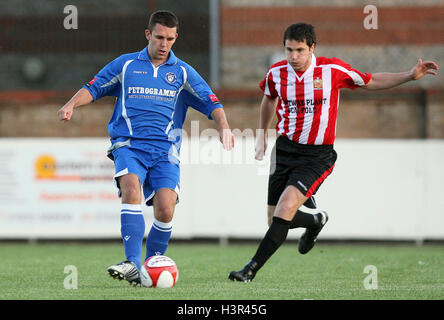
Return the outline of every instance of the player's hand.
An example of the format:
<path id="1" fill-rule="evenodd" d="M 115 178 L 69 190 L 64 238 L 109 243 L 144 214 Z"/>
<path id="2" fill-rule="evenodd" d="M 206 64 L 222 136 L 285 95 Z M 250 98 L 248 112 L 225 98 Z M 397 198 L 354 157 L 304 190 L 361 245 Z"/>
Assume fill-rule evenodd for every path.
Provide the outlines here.
<path id="1" fill-rule="evenodd" d="M 219 133 L 220 137 L 220 140 L 223 145 L 223 148 L 228 151 L 232 150 L 234 146 L 234 136 L 231 131 L 230 129 L 224 128 L 226 129 L 221 129 Z"/>
<path id="2" fill-rule="evenodd" d="M 425 75 L 428 74 L 437 75 L 437 72 L 433 70 L 439 70 L 439 67 L 435 62 L 431 61 L 424 61 L 423 63 L 422 59 L 419 59 L 417 65 L 412 68 L 410 72 L 411 72 L 413 80 L 417 80 L 421 78 Z"/>
<path id="3" fill-rule="evenodd" d="M 255 147 L 255 159 L 260 161 L 261 160 L 264 158 L 267 147 L 267 139 L 262 130 L 262 133 L 258 133 L 258 134 Z"/>
<path id="4" fill-rule="evenodd" d="M 60 109 L 59 108 L 57 115 L 58 113 L 59 120 L 62 121 L 66 122 L 70 120 L 72 116 L 74 108 L 71 105 L 67 104 Z"/>

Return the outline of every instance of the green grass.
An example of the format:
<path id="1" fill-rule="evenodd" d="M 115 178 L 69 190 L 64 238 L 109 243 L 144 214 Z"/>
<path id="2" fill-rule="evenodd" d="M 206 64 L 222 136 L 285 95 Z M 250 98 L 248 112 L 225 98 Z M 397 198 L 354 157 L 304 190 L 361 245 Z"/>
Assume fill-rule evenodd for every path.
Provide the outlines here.
<path id="1" fill-rule="evenodd" d="M 111 280 L 106 271 L 107 266 L 123 260 L 123 249 L 121 244 L 64 244 L 0 244 L 1 271 L 0 276 L 0 299 L 58 299 L 104 300 L 109 299 L 178 299 L 207 300 L 224 299 L 233 300 L 248 299 L 261 300 L 316 299 L 444 299 L 444 261 L 443 246 L 427 246 L 419 247 L 411 245 L 336 245 L 318 244 L 308 255 L 299 255 L 296 244 L 285 244 L 260 271 L 252 283 L 231 282 L 227 278 L 229 271 L 240 269 L 255 252 L 257 245 L 230 245 L 226 246 L 194 244 L 181 244 L 173 242 L 166 253 L 178 263 L 180 279 L 173 289 L 134 288 L 125 281 Z M 363 282 L 368 275 L 363 272 L 366 265 L 375 265 L 378 273 L 378 290 L 365 290 Z M 78 271 L 78 289 L 64 289 L 64 280 L 68 275 L 63 272 L 66 265 L 74 265 Z"/>

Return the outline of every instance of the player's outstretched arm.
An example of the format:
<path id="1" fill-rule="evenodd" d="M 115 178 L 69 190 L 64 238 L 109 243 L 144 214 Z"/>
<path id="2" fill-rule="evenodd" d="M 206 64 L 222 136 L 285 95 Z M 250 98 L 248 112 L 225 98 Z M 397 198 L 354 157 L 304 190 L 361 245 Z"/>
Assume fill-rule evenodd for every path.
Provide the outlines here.
<path id="1" fill-rule="evenodd" d="M 68 121 L 71 119 L 74 109 L 77 107 L 89 104 L 93 101 L 93 98 L 90 92 L 86 89 L 82 88 L 61 108 L 58 111 L 58 116 L 60 121 Z"/>
<path id="2" fill-rule="evenodd" d="M 234 136 L 231 131 L 224 111 L 223 108 L 217 108 L 212 111 L 211 116 L 215 121 L 217 124 L 219 131 L 220 140 L 223 145 L 224 149 L 229 151 L 230 149 L 231 151 L 234 146 Z"/>
<path id="3" fill-rule="evenodd" d="M 265 154 L 267 147 L 267 131 L 269 127 L 275 110 L 276 102 L 277 98 L 273 99 L 264 94 L 261 104 L 260 109 L 260 114 L 259 127 L 257 131 L 256 143 L 255 148 L 255 160 L 262 160 Z"/>
<path id="4" fill-rule="evenodd" d="M 435 62 L 431 61 L 422 61 L 422 59 L 419 59 L 418 64 L 409 71 L 398 73 L 376 73 L 372 75 L 372 78 L 363 88 L 370 90 L 375 90 L 386 89 L 398 86 L 406 82 L 413 80 L 418 80 L 424 76 L 428 74 L 433 75 L 437 75 L 437 70 L 439 70 L 439 66 Z"/>

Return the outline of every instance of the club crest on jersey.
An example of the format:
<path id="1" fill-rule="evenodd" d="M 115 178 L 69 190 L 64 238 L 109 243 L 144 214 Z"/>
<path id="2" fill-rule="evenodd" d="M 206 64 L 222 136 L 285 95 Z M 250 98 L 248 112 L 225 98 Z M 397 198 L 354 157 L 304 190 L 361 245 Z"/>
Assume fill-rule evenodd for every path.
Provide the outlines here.
<path id="1" fill-rule="evenodd" d="M 175 82 L 177 78 L 175 74 L 171 72 L 169 72 L 167 73 L 165 78 L 168 83 L 173 84 Z"/>
<path id="2" fill-rule="evenodd" d="M 322 83 L 322 79 L 318 77 L 313 81 L 313 86 L 315 90 L 318 90 L 323 88 Z"/>

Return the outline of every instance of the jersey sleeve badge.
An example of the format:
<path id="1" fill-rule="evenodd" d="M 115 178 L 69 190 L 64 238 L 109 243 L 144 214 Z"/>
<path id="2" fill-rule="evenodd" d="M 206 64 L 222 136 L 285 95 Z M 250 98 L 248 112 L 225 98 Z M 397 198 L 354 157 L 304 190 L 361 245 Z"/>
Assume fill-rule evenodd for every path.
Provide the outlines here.
<path id="1" fill-rule="evenodd" d="M 93 78 L 93 79 L 85 85 L 88 87 L 90 87 L 97 79 L 98 78 Z"/>
<path id="2" fill-rule="evenodd" d="M 217 96 L 213 94 L 210 94 L 209 97 L 214 104 L 216 104 L 220 103 L 220 102 Z"/>

